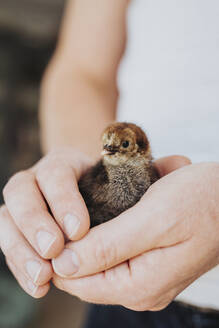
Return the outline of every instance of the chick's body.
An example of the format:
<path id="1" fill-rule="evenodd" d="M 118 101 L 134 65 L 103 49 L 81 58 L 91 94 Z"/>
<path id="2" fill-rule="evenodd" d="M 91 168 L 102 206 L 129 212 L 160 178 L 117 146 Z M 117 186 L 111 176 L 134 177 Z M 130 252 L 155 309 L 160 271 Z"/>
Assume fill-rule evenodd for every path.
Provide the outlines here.
<path id="1" fill-rule="evenodd" d="M 117 216 L 124 211 L 136 204 L 147 190 L 151 184 L 155 182 L 158 178 L 158 174 L 153 164 L 148 140 L 145 134 L 140 128 L 133 124 L 129 123 L 114 123 L 105 130 L 102 137 L 103 143 L 103 158 L 99 161 L 84 174 L 79 181 L 79 189 L 84 199 L 89 212 L 92 226 L 96 225 L 109 220 Z"/>

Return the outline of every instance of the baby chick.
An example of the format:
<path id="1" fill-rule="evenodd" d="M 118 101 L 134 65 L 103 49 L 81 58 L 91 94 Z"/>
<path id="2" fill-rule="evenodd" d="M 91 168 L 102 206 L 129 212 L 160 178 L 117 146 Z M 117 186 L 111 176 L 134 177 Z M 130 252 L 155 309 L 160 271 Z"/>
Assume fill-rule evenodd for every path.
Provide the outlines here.
<path id="1" fill-rule="evenodd" d="M 107 127 L 103 133 L 102 138 L 103 150 L 101 159 L 83 175 L 79 181 L 79 189 L 86 203 L 90 215 L 91 227 L 114 218 L 124 211 L 136 204 L 147 190 L 151 184 L 158 180 L 159 176 L 153 164 L 149 142 L 145 134 L 140 127 L 131 123 L 115 123 Z"/>

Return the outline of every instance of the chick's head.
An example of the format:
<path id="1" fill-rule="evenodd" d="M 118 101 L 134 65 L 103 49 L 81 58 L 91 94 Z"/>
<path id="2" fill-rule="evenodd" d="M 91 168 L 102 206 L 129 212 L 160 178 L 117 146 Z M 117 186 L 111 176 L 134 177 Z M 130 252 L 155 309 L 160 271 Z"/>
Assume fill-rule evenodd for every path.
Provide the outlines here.
<path id="1" fill-rule="evenodd" d="M 118 165 L 123 163 L 129 160 L 135 159 L 137 157 L 141 156 L 150 160 L 151 156 L 150 145 L 147 137 L 142 129 L 136 125 L 132 123 L 113 123 L 105 129 L 103 133 L 102 138 L 103 149 L 102 154 L 104 158 L 104 161 L 112 165 Z"/>

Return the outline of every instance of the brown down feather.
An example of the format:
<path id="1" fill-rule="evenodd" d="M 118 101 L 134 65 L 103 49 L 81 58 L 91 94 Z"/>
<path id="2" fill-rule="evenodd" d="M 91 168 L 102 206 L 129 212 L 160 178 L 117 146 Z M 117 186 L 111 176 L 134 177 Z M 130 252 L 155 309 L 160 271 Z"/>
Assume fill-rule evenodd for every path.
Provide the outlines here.
<path id="1" fill-rule="evenodd" d="M 91 223 L 91 227 L 107 221 L 114 218 L 124 211 L 133 206 L 139 201 L 150 185 L 159 179 L 158 173 L 153 163 L 148 138 L 141 128 L 134 124 L 130 123 L 113 123 L 104 130 L 102 137 L 103 149 L 105 152 L 100 160 L 83 175 L 79 181 L 79 189 L 84 199 L 89 212 Z M 127 145 L 128 140 L 128 147 L 123 147 Z"/>

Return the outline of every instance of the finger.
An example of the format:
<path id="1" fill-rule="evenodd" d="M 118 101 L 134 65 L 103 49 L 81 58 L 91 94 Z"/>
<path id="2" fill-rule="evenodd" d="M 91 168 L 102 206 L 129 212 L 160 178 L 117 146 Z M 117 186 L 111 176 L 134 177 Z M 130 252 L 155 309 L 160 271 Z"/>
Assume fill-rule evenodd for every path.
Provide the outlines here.
<path id="1" fill-rule="evenodd" d="M 189 230 L 187 221 L 182 218 L 181 208 L 184 201 L 184 197 L 188 197 L 188 191 L 185 195 L 185 188 L 187 171 L 182 168 L 181 174 L 172 173 L 156 182 L 136 205 L 124 212 L 114 219 L 91 229 L 83 239 L 74 243 L 69 243 L 64 251 L 54 260 L 52 260 L 54 271 L 62 277 L 79 277 L 100 272 L 114 266 L 151 249 L 173 245 L 191 237 L 191 230 Z M 178 191 L 177 196 L 175 189 L 176 183 L 178 187 Z M 186 217 L 192 217 L 193 214 L 187 213 Z"/>
<path id="2" fill-rule="evenodd" d="M 186 261 L 176 261 L 185 255 L 185 249 L 190 247 L 184 246 L 186 242 L 172 247 L 168 247 L 163 249 L 156 249 L 138 256 L 130 260 L 103 272 L 81 278 L 71 279 L 64 279 L 57 275 L 54 276 L 53 281 L 56 287 L 80 298 L 84 301 L 101 304 L 117 304 L 122 305 L 130 309 L 138 311 L 153 310 L 160 310 L 164 308 L 184 289 L 195 280 L 194 271 L 188 274 Z"/>
<path id="3" fill-rule="evenodd" d="M 156 311 L 163 309 L 179 294 L 202 274 L 206 272 L 199 269 L 197 263 L 201 264 L 200 259 L 194 259 L 194 256 L 191 256 L 191 240 L 187 240 L 173 246 L 152 250 L 136 257 L 129 261 L 130 274 L 132 278 L 133 283 L 136 287 L 139 286 L 138 293 L 138 299 L 135 305 L 132 303 L 132 309 L 139 311 L 151 310 Z"/>
<path id="4" fill-rule="evenodd" d="M 51 258 L 58 255 L 64 247 L 64 236 L 60 229 L 52 217 L 48 212 L 45 202 L 37 186 L 34 175 L 28 171 L 17 173 L 14 177 L 13 176 L 6 186 L 3 192 L 6 205 L 10 214 L 18 228 L 36 251 L 44 258 Z"/>
<path id="5" fill-rule="evenodd" d="M 184 156 L 176 155 L 172 156 L 170 156 L 161 158 L 155 161 L 155 165 L 161 177 L 162 177 L 170 173 L 175 170 L 187 165 L 191 164 L 191 163 L 190 159 Z"/>
<path id="6" fill-rule="evenodd" d="M 71 294 L 76 296 L 85 301 L 93 303 L 104 304 L 124 304 L 128 297 L 133 297 L 133 289 L 131 288 L 132 282 L 130 278 L 128 265 L 126 262 L 104 272 L 89 276 L 76 279 L 67 279 L 61 278 L 57 275 L 54 275 L 53 280 L 54 285 L 58 288 Z"/>
<path id="7" fill-rule="evenodd" d="M 24 238 L 14 223 L 6 207 L 5 206 L 0 209 L 0 246 L 7 260 L 14 265 L 19 273 L 19 277 L 23 276 L 23 280 L 27 281 L 31 281 L 34 285 L 38 286 L 45 285 L 51 278 L 53 274 L 52 266 L 50 262 L 42 259 L 32 248 Z"/>
<path id="8" fill-rule="evenodd" d="M 8 266 L 15 277 L 19 284 L 24 290 L 24 291 L 30 295 L 35 298 L 40 298 L 46 295 L 48 292 L 50 288 L 50 287 L 49 283 L 46 284 L 42 286 L 38 286 L 32 282 L 32 281 L 27 278 L 21 273 L 20 272 L 14 264 L 8 260 L 7 261 Z"/>
<path id="9" fill-rule="evenodd" d="M 37 181 L 41 191 L 46 199 L 54 217 L 69 239 L 74 240 L 80 239 L 88 231 L 90 223 L 88 211 L 84 201 L 79 191 L 75 172 L 72 167 L 59 159 L 55 160 L 49 157 L 43 161 L 36 172 Z"/>

